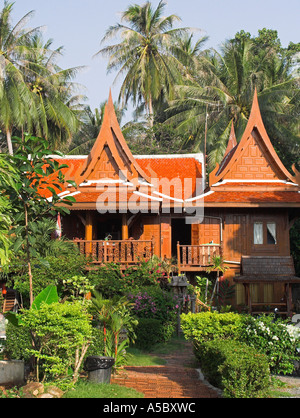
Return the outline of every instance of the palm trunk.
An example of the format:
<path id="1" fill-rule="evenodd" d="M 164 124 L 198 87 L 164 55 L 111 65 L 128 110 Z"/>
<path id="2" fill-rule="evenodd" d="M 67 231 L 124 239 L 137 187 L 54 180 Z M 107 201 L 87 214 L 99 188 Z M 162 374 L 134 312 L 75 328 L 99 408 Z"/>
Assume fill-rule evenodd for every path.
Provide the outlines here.
<path id="1" fill-rule="evenodd" d="M 28 270 L 29 282 L 29 289 L 30 303 L 30 307 L 32 306 L 33 300 L 33 286 L 32 279 L 31 260 L 30 254 L 29 239 L 28 220 L 28 212 L 26 204 L 24 204 L 25 218 L 25 232 L 26 236 L 25 240 L 27 259 Z"/>
<path id="2" fill-rule="evenodd" d="M 6 131 L 7 143 L 8 147 L 8 151 L 10 155 L 13 155 L 13 148 L 11 136 L 11 130 L 8 128 Z"/>
<path id="3" fill-rule="evenodd" d="M 149 123 L 151 128 L 152 128 L 154 123 L 153 110 L 153 106 L 151 93 L 149 99 L 148 103 L 149 119 Z"/>

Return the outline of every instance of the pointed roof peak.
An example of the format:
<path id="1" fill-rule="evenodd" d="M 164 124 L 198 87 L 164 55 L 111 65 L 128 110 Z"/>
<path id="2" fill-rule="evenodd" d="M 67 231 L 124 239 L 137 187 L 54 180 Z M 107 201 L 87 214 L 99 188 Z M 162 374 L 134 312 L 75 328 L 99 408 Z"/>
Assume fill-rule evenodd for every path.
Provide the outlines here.
<path id="1" fill-rule="evenodd" d="M 139 177 L 144 178 L 147 182 L 151 182 L 149 178 L 141 168 L 133 156 L 126 142 L 117 119 L 110 88 L 108 100 L 105 107 L 102 124 L 97 138 L 87 158 L 86 162 L 78 176 L 77 184 L 81 184 L 84 180 L 91 179 L 95 174 L 95 170 L 99 164 L 99 160 L 105 148 L 109 149 L 110 156 L 106 156 L 111 164 L 112 161 L 114 165 L 127 180 L 131 180 L 135 177 Z"/>
<path id="2" fill-rule="evenodd" d="M 107 104 L 107 106 L 112 107 L 110 106 L 114 106 L 113 103 L 111 88 L 109 90 L 109 94 Z"/>
<path id="3" fill-rule="evenodd" d="M 259 105 L 258 98 L 257 88 L 255 86 L 254 93 L 252 102 L 251 113 L 250 111 L 249 122 L 253 119 L 253 118 L 262 120 L 262 118 Z"/>
<path id="4" fill-rule="evenodd" d="M 225 157 L 232 149 L 236 147 L 237 143 L 235 132 L 233 121 L 232 119 L 231 126 L 231 130 L 227 146 L 224 156 Z"/>
<path id="5" fill-rule="evenodd" d="M 258 96 L 256 87 L 255 86 L 251 110 L 247 125 L 240 141 L 238 145 L 235 146 L 235 149 L 227 149 L 224 157 L 222 163 L 215 168 L 210 177 L 210 184 L 216 183 L 218 181 L 232 175 L 233 166 L 237 165 L 237 160 L 242 161 L 242 155 L 249 146 L 248 144 L 252 143 L 252 152 L 254 153 L 259 152 L 268 163 L 268 167 L 271 167 L 270 175 L 281 180 L 287 180 L 295 182 L 292 176 L 284 166 L 277 154 L 266 131 L 262 118 L 258 101 Z M 252 160 L 252 164 L 256 164 L 251 156 L 248 161 Z M 260 174 L 266 178 L 266 172 Z M 240 177 L 242 178 L 244 174 L 240 173 Z M 253 178 L 255 178 L 255 174 L 253 174 Z"/>
<path id="6" fill-rule="evenodd" d="M 109 90 L 109 94 L 108 99 L 105 105 L 103 119 L 102 125 L 104 125 L 104 121 L 106 123 L 108 122 L 110 125 L 113 117 L 117 119 L 116 115 L 113 101 L 112 97 L 111 88 Z"/>

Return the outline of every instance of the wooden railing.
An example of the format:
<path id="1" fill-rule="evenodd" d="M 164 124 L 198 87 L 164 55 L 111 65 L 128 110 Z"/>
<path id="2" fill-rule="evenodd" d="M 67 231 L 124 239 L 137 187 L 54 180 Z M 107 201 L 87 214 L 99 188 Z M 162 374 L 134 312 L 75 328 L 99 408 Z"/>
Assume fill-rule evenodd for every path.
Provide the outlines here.
<path id="1" fill-rule="evenodd" d="M 192 245 L 181 245 L 178 241 L 177 248 L 178 270 L 179 274 L 183 271 L 199 271 L 204 270 L 208 267 L 212 265 L 213 261 L 213 257 L 221 255 L 221 244 L 214 244 Z"/>
<path id="2" fill-rule="evenodd" d="M 136 264 L 143 259 L 148 259 L 153 256 L 154 248 L 154 241 L 148 240 L 111 240 L 107 241 L 103 240 L 94 240 L 90 241 L 84 240 L 74 240 L 74 243 L 78 246 L 80 253 L 87 255 L 85 256 L 90 256 L 93 264 L 119 263 L 125 267 Z"/>

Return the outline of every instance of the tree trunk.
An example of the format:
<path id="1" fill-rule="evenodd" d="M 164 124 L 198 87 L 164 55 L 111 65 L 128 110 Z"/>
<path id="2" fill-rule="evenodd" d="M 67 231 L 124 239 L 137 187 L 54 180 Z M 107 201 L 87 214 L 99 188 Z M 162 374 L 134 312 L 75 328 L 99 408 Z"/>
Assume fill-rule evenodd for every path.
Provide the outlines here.
<path id="1" fill-rule="evenodd" d="M 13 155 L 13 148 L 11 136 L 11 130 L 8 128 L 6 131 L 7 140 L 8 150 L 10 155 Z"/>
<path id="2" fill-rule="evenodd" d="M 149 99 L 148 103 L 149 119 L 149 123 L 151 128 L 153 127 L 154 123 L 153 109 L 152 98 L 151 93 Z"/>
<path id="3" fill-rule="evenodd" d="M 33 301 L 33 286 L 32 279 L 31 260 L 30 253 L 29 240 L 28 221 L 28 212 L 26 204 L 24 204 L 25 220 L 25 233 L 26 235 L 25 240 L 27 259 L 28 270 L 29 282 L 29 288 L 30 304 L 30 308 L 31 308 Z"/>

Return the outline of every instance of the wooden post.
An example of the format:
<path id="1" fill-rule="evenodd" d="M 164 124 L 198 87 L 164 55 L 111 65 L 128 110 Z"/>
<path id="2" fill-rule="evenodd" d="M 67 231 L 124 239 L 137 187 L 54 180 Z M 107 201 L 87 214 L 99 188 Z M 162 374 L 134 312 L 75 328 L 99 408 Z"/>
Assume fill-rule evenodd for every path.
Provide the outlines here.
<path id="1" fill-rule="evenodd" d="M 127 214 L 122 214 L 122 240 L 128 240 L 129 236 L 128 229 L 127 218 Z"/>
<path id="2" fill-rule="evenodd" d="M 290 283 L 286 283 L 286 289 L 287 307 L 287 316 L 290 317 L 292 316 L 292 291 Z"/>
<path id="3" fill-rule="evenodd" d="M 251 299 L 250 290 L 250 284 L 248 283 L 243 283 L 245 291 L 245 305 L 248 306 L 249 310 L 250 315 L 252 311 Z"/>
<path id="4" fill-rule="evenodd" d="M 178 240 L 177 245 L 177 254 L 178 270 L 178 275 L 182 274 L 181 273 L 181 269 L 180 266 L 181 268 L 180 257 L 180 243 Z"/>
<path id="5" fill-rule="evenodd" d="M 249 312 L 251 316 L 252 313 L 252 303 L 251 294 L 250 285 L 248 282 L 247 287 L 248 296 Z"/>
<path id="6" fill-rule="evenodd" d="M 86 215 L 85 234 L 85 240 L 88 241 L 92 241 L 93 237 L 93 221 L 92 212 L 90 211 L 86 211 Z M 90 244 L 86 244 L 86 253 L 91 253 L 92 247 L 93 246 L 89 243 Z"/>

